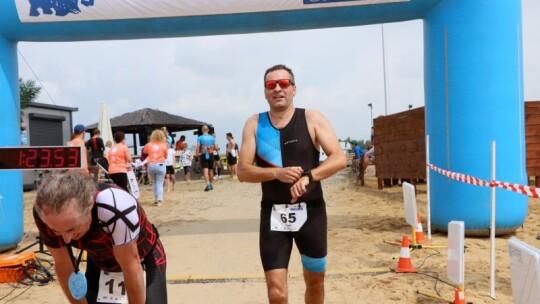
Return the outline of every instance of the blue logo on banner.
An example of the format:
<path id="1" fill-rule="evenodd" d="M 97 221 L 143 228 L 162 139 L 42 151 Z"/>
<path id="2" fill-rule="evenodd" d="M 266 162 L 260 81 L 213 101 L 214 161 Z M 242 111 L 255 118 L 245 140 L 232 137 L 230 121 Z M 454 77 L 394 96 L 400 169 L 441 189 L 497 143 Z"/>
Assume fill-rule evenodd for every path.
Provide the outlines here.
<path id="1" fill-rule="evenodd" d="M 364 0 L 303 0 L 304 5 L 313 4 L 329 3 L 336 2 L 342 2 L 359 1 L 366 1 Z"/>
<path id="2" fill-rule="evenodd" d="M 40 15 L 39 8 L 43 14 L 50 15 L 54 12 L 56 16 L 65 16 L 70 13 L 77 14 L 81 12 L 78 6 L 79 0 L 28 0 L 31 6 L 29 14 L 30 16 L 34 16 L 36 17 Z M 88 7 L 94 5 L 94 0 L 80 0 L 80 3 Z"/>

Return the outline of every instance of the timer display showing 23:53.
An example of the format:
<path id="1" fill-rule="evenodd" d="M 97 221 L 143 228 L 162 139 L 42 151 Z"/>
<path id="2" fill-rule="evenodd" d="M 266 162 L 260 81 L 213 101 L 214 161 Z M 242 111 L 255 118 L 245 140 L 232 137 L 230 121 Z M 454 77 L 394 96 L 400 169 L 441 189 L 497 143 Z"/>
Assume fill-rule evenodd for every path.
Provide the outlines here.
<path id="1" fill-rule="evenodd" d="M 52 147 L 20 147 L 0 148 L 0 170 L 33 169 L 60 169 L 81 168 L 82 161 L 81 154 L 82 147 L 68 146 L 54 146 Z"/>

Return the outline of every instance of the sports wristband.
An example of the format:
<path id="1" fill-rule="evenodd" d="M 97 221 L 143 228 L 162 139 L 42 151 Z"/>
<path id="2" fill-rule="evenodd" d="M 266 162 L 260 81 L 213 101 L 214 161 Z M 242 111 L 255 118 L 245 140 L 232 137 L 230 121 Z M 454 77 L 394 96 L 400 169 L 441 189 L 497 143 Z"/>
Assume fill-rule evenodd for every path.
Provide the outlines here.
<path id="1" fill-rule="evenodd" d="M 307 176 L 309 180 L 309 182 L 312 182 L 313 180 L 313 176 L 311 172 L 311 170 L 305 170 L 302 174 L 302 176 Z"/>

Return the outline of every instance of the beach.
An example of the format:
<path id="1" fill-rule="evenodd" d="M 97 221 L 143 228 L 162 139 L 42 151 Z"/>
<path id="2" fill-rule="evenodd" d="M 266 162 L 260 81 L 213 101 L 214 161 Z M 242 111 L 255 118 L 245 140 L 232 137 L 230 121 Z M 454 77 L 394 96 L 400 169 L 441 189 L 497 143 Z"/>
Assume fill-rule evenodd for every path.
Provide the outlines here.
<path id="1" fill-rule="evenodd" d="M 199 180 L 188 183 L 180 180 L 173 191 L 165 193 L 163 207 L 154 207 L 151 186 L 142 185 L 140 201 L 151 220 L 158 228 L 167 254 L 168 303 L 267 303 L 264 276 L 260 262 L 258 248 L 259 210 L 261 193 L 260 184 L 241 183 L 225 176 L 215 182 L 214 191 L 204 192 L 204 182 Z M 378 190 L 373 165 L 366 172 L 366 184 L 362 187 L 355 184 L 349 167 L 323 182 L 328 216 L 328 257 L 326 287 L 326 303 L 445 303 L 417 293 L 418 291 L 453 300 L 455 288 L 447 284 L 447 249 L 419 249 L 411 251 L 412 264 L 419 272 L 415 274 L 389 272 L 389 268 L 397 266 L 400 250 L 400 245 L 387 244 L 384 240 L 400 242 L 403 235 L 411 236 L 411 231 L 405 220 L 402 189 L 398 186 Z M 523 227 L 508 235 L 496 238 L 496 300 L 489 297 L 490 242 L 488 238 L 465 238 L 465 284 L 466 300 L 476 303 L 512 303 L 512 296 L 508 249 L 508 239 L 512 236 L 537 247 L 536 235 L 540 230 L 540 206 L 537 199 L 529 199 L 529 213 Z M 0 284 L 0 303 L 68 303 L 56 281 L 40 286 Z M 303 303 L 304 286 L 299 254 L 295 247 L 290 262 L 289 293 L 290 303 Z M 33 243 L 37 234 L 31 212 L 35 191 L 24 192 L 24 206 L 25 236 L 18 248 Z M 418 212 L 422 215 L 423 228 L 426 234 L 426 184 L 418 184 L 417 189 Z M 433 233 L 432 245 L 447 245 L 447 234 Z M 39 258 L 50 259 L 47 255 L 38 254 Z M 39 249 L 36 245 L 28 250 Z"/>

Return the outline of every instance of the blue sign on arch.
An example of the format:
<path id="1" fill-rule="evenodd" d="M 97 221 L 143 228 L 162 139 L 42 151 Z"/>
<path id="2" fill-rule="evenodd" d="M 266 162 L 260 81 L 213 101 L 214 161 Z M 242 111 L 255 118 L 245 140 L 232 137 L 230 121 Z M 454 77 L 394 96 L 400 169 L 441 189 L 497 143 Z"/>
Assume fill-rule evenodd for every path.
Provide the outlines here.
<path id="1" fill-rule="evenodd" d="M 57 16 L 65 16 L 71 13 L 73 14 L 77 14 L 81 12 L 81 10 L 78 5 L 78 0 L 28 0 L 30 4 L 30 8 L 29 15 L 35 17 L 40 16 L 40 9 L 43 14 L 50 15 L 54 14 Z M 94 0 L 80 0 L 81 4 L 88 7 L 94 5 Z"/>

